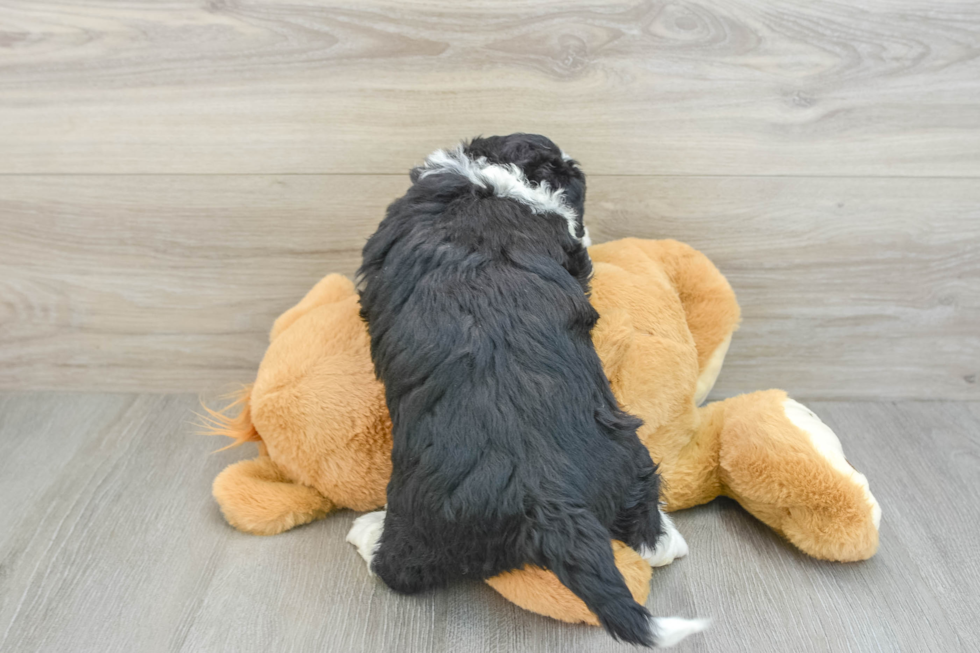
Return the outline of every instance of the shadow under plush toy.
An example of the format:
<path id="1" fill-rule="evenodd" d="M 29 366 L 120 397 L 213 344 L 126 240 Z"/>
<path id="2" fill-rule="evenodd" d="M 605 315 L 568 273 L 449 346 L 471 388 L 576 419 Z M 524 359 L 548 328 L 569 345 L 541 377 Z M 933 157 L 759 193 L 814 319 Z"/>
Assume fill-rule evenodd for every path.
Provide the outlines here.
<path id="1" fill-rule="evenodd" d="M 739 318 L 739 308 L 729 283 L 703 254 L 679 242 L 626 239 L 590 247 L 594 268 L 591 301 L 601 316 L 592 336 L 612 388 L 623 409 L 645 421 L 638 434 L 660 469 L 665 510 L 674 511 L 701 504 L 720 496 L 729 496 L 804 552 L 825 560 L 854 561 L 870 558 L 877 550 L 880 510 L 866 479 L 846 461 L 838 437 L 811 412 L 779 390 L 756 392 L 699 407 L 716 380 Z M 235 405 L 242 409 L 236 417 L 214 412 L 210 432 L 258 443 L 259 457 L 230 465 L 215 479 L 213 493 L 229 523 L 242 531 L 263 535 L 276 534 L 344 508 L 367 512 L 383 506 L 390 471 L 391 428 L 382 385 L 375 378 L 367 329 L 360 317 L 357 294 L 350 279 L 330 274 L 276 321 L 255 382 Z M 520 607 L 564 621 L 598 624 L 596 618 L 551 572 L 527 567 L 488 579 L 488 584 Z M 612 542 L 618 566 L 638 603 L 646 601 L 651 570 L 648 563 L 621 542 Z M 687 552 L 681 540 L 663 564 Z"/>

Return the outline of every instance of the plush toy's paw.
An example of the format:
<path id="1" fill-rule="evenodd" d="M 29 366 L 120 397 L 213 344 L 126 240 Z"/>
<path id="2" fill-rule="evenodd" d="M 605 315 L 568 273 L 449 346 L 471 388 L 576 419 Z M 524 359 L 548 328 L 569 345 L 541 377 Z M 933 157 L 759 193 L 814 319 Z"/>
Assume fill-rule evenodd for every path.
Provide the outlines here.
<path id="1" fill-rule="evenodd" d="M 811 410 L 790 399 L 782 391 L 770 390 L 731 398 L 716 405 L 715 411 L 723 411 L 724 424 L 718 437 L 720 442 L 718 473 L 726 495 L 736 500 L 751 514 L 774 529 L 802 551 L 816 558 L 843 562 L 864 560 L 874 555 L 879 543 L 880 508 L 869 489 L 867 478 L 848 463 L 838 438 Z"/>
<path id="2" fill-rule="evenodd" d="M 255 459 L 240 461 L 229 466 L 218 475 L 213 484 L 213 494 L 229 524 L 242 531 L 258 535 L 274 535 L 325 516 L 334 508 L 334 504 L 313 488 L 291 481 L 281 469 L 267 456 L 260 456 Z"/>
<path id="3" fill-rule="evenodd" d="M 652 567 L 659 567 L 668 565 L 678 558 L 686 556 L 689 551 L 686 541 L 676 528 L 669 516 L 661 512 L 661 520 L 664 530 L 655 547 L 642 546 L 639 552 L 642 558 L 648 562 Z"/>
<path id="4" fill-rule="evenodd" d="M 860 488 L 871 511 L 872 519 L 875 529 L 880 528 L 881 512 L 880 505 L 871 493 L 867 478 L 852 467 L 845 457 L 841 443 L 836 434 L 827 426 L 809 408 L 790 398 L 783 400 L 783 408 L 787 418 L 798 428 L 808 435 L 813 446 L 822 457 L 837 471 L 847 477 Z"/>
<path id="5" fill-rule="evenodd" d="M 369 571 L 373 576 L 371 565 L 382 535 L 386 511 L 382 510 L 359 516 L 354 522 L 345 540 L 354 545 L 367 564 Z"/>

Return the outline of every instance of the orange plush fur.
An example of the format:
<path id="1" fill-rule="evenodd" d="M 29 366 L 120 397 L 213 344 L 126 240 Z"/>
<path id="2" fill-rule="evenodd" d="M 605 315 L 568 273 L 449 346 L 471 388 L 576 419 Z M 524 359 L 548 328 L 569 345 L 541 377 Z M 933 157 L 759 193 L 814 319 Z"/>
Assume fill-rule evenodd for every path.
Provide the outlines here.
<path id="1" fill-rule="evenodd" d="M 717 377 L 739 318 L 739 306 L 727 281 L 704 255 L 679 242 L 626 239 L 590 247 L 595 270 L 591 299 L 601 317 L 592 335 L 615 394 L 625 409 L 645 421 L 638 434 L 659 466 L 667 511 L 702 504 L 720 495 L 732 498 L 803 551 L 817 558 L 842 561 L 868 559 L 877 549 L 879 511 L 863 477 L 846 462 L 835 435 L 811 413 L 776 390 L 748 394 L 699 407 Z M 212 414 L 212 432 L 233 437 L 237 443 L 258 440 L 260 457 L 230 465 L 214 481 L 214 495 L 229 523 L 246 532 L 269 535 L 318 519 L 335 509 L 372 510 L 383 506 L 390 467 L 391 429 L 382 386 L 374 377 L 366 328 L 360 318 L 356 291 L 348 278 L 330 274 L 276 321 L 254 384 L 240 398 L 241 411 L 233 418 L 224 411 Z M 594 615 L 549 572 L 528 567 L 487 580 L 493 588 L 521 607 L 565 621 L 597 624 Z M 637 601 L 645 602 L 651 573 L 649 565 L 622 543 L 612 542 L 618 565 Z"/>

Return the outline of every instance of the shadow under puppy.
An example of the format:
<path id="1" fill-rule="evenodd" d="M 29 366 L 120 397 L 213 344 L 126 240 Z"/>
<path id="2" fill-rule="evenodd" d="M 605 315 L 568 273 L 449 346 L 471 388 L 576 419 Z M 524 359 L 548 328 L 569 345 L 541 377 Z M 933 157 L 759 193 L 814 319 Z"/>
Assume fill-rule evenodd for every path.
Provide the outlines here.
<path id="1" fill-rule="evenodd" d="M 658 511 L 659 477 L 648 452 L 635 435 L 641 421 L 619 409 L 589 335 L 598 318 L 587 297 L 592 269 L 582 217 L 586 179 L 574 161 L 543 135 L 514 134 L 502 137 L 478 138 L 451 151 L 437 151 L 411 172 L 412 188 L 389 206 L 385 219 L 364 247 L 360 277 L 362 316 L 367 322 L 375 371 L 384 385 L 393 427 L 392 471 L 385 510 L 359 517 L 348 537 L 378 576 L 396 592 L 414 593 L 462 576 L 483 579 L 530 564 L 548 569 L 590 608 L 613 637 L 636 644 L 667 646 L 704 627 L 704 621 L 654 618 L 632 596 L 614 563 L 611 537 L 652 557 L 670 522 Z"/>

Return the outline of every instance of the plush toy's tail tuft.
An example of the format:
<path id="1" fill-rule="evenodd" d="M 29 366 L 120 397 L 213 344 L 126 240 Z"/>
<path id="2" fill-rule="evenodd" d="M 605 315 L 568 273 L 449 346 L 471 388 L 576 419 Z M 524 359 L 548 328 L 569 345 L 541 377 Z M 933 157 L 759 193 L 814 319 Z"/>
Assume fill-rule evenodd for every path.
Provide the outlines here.
<path id="1" fill-rule="evenodd" d="M 236 441 L 216 451 L 222 451 L 249 442 L 261 442 L 261 437 L 252 423 L 251 418 L 250 404 L 251 386 L 244 386 L 242 389 L 226 397 L 234 399 L 231 403 L 216 411 L 201 403 L 202 407 L 206 414 L 196 414 L 199 419 L 200 434 L 211 436 L 223 436 L 232 438 Z M 238 406 L 242 407 L 234 417 L 229 414 Z"/>

